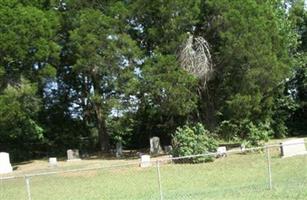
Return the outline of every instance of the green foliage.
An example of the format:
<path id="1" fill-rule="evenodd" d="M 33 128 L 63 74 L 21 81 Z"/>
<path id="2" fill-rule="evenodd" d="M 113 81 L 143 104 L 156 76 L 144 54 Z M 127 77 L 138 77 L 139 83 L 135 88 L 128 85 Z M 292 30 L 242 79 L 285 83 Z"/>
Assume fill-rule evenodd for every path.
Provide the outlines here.
<path id="1" fill-rule="evenodd" d="M 252 122 L 248 122 L 250 123 L 244 124 L 243 130 L 247 131 L 246 132 L 246 136 L 245 140 L 247 141 L 247 146 L 259 146 L 264 145 L 264 142 L 267 142 L 272 135 L 273 131 L 272 131 L 269 123 L 264 123 L 266 124 L 261 123 L 256 126 Z"/>
<path id="2" fill-rule="evenodd" d="M 141 42 L 140 46 L 145 50 L 147 55 L 151 55 L 154 51 L 158 51 L 164 54 L 175 54 L 182 43 L 186 38 L 187 31 L 193 32 L 192 31 L 198 21 L 198 17 L 200 12 L 200 0 L 189 1 L 189 0 L 156 1 L 146 1 L 146 3 L 142 0 L 135 0 L 131 5 L 131 11 L 132 25 L 133 25 L 137 39 L 137 41 Z"/>
<path id="3" fill-rule="evenodd" d="M 0 2 L 0 18 L 1 22 L 0 27 L 1 30 L 0 35 L 0 55 L 0 116 L 0 133 L 1 137 L 0 142 L 2 150 L 12 153 L 12 158 L 14 161 L 28 158 L 36 153 L 34 153 L 43 142 L 43 137 L 44 127 L 39 121 L 38 116 L 43 107 L 42 100 L 45 78 L 48 78 L 57 73 L 54 65 L 58 64 L 58 55 L 60 51 L 59 45 L 56 42 L 59 25 L 59 19 L 54 10 L 47 9 L 48 5 L 43 3 L 43 1 L 25 1 L 17 0 L 7 1 L 5 0 Z"/>
<path id="4" fill-rule="evenodd" d="M 138 107 L 136 118 L 137 123 L 135 128 L 136 132 L 136 137 L 134 143 L 145 143 L 151 135 L 157 135 L 162 138 L 164 138 L 166 144 L 170 142 L 170 133 L 174 132 L 177 127 L 180 126 L 186 122 L 187 118 L 196 108 L 197 101 L 196 88 L 197 82 L 195 78 L 184 71 L 179 66 L 175 56 L 171 55 L 163 55 L 157 52 L 157 55 L 153 56 L 147 60 L 146 60 L 141 69 L 139 76 L 139 84 L 135 92 L 138 98 Z"/>
<path id="5" fill-rule="evenodd" d="M 205 110 L 214 110 L 209 114 L 213 115 L 217 114 L 214 121 L 215 125 L 222 122 L 220 128 L 233 131 L 225 138 L 233 138 L 240 140 L 247 136 L 244 129 L 251 131 L 254 128 L 246 128 L 245 121 L 253 124 L 257 127 L 270 121 L 270 130 L 275 126 L 276 131 L 282 131 L 282 127 L 277 127 L 275 123 L 285 124 L 286 118 L 274 115 L 276 100 L 285 96 L 282 89 L 286 80 L 290 75 L 295 63 L 295 50 L 298 44 L 296 32 L 292 29 L 292 25 L 288 18 L 286 11 L 280 1 L 261 1 L 247 0 L 232 1 L 222 0 L 220 1 L 206 1 L 204 4 L 205 17 L 210 25 L 205 24 L 200 29 L 201 31 L 213 46 L 212 49 L 213 60 L 216 64 L 215 78 L 208 85 L 208 89 L 205 93 L 209 94 L 208 100 L 214 102 L 210 104 L 204 104 Z M 273 118 L 276 122 L 272 124 Z M 285 134 L 284 130 L 281 134 Z"/>
<path id="6" fill-rule="evenodd" d="M 184 71 L 178 67 L 178 64 L 174 56 L 165 56 L 159 55 L 145 62 L 142 73 L 142 82 L 141 82 L 144 95 L 144 100 L 148 106 L 152 107 L 151 112 L 156 113 L 163 115 L 186 115 L 195 109 L 197 99 L 193 90 L 195 90 L 196 82 L 195 78 Z"/>
<path id="7" fill-rule="evenodd" d="M 0 43 L 2 44 L 0 48 L 2 53 L 0 60 L 0 64 L 5 67 L 7 75 L 18 77 L 21 73 L 29 79 L 33 78 L 33 68 L 36 63 L 38 69 L 43 68 L 44 64 L 50 60 L 54 60 L 57 59 L 60 48 L 54 41 L 55 35 L 58 29 L 58 19 L 54 12 L 50 11 L 43 11 L 35 7 L 27 6 L 18 3 L 7 5 L 5 2 L 0 4 L 0 16 L 1 24 Z"/>
<path id="8" fill-rule="evenodd" d="M 292 2 L 291 10 L 290 8 L 289 13 L 289 17 L 293 24 L 293 27 L 299 36 L 299 44 L 296 56 L 297 56 L 296 63 L 296 69 L 295 67 L 293 78 L 288 81 L 286 89 L 289 91 L 289 97 L 293 99 L 298 107 L 294 112 L 292 112 L 287 124 L 292 135 L 306 134 L 307 122 L 307 60 L 307 11 L 305 5 L 305 1 L 301 0 L 296 0 Z"/>
<path id="9" fill-rule="evenodd" d="M 292 115 L 299 109 L 299 106 L 292 97 L 288 96 L 281 96 L 275 100 L 273 109 L 274 113 L 272 117 L 272 128 L 274 132 L 274 137 L 277 138 L 282 138 L 287 136 L 289 130 L 286 123 L 290 120 Z"/>
<path id="10" fill-rule="evenodd" d="M 177 59 L 177 54 L 187 37 L 187 32 L 193 32 L 198 21 L 198 17 L 200 12 L 200 1 L 177 0 L 169 1 L 147 1 L 137 0 L 130 3 L 129 8 L 129 23 L 132 29 L 130 31 L 132 38 L 136 40 L 140 48 L 144 52 L 139 67 L 139 86 L 135 92 L 139 102 L 139 106 L 136 117 L 137 124 L 135 128 L 135 143 L 139 146 L 145 147 L 150 136 L 154 135 L 158 135 L 166 144 L 170 142 L 170 133 L 174 132 L 176 127 L 184 125 L 189 117 L 196 109 L 198 100 L 197 95 L 197 81 L 191 76 L 181 69 Z"/>
<path id="11" fill-rule="evenodd" d="M 131 116 L 123 116 L 119 117 L 115 117 L 109 118 L 108 122 L 108 126 L 111 138 L 114 142 L 114 143 L 119 142 L 120 142 L 125 145 L 128 144 L 129 144 L 133 129 L 134 122 Z"/>
<path id="12" fill-rule="evenodd" d="M 224 140 L 228 142 L 238 142 L 243 143 L 247 146 L 259 146 L 264 144 L 264 142 L 268 141 L 273 135 L 273 131 L 269 122 L 256 124 L 246 119 L 244 120 L 239 121 L 241 122 L 229 121 L 223 121 L 220 125 L 216 130 L 216 134 L 218 135 Z"/>
<path id="13" fill-rule="evenodd" d="M 196 125 L 191 127 L 187 125 L 177 128 L 176 132 L 174 133 L 172 142 L 173 148 L 172 155 L 175 157 L 203 154 L 211 152 L 215 152 L 217 148 L 217 143 L 209 131 L 204 128 L 202 124 L 198 123 Z M 193 162 L 197 162 L 208 161 L 212 160 L 214 158 L 211 156 L 201 156 L 203 157 L 198 157 L 191 159 L 187 159 Z"/>
<path id="14" fill-rule="evenodd" d="M 161 138 L 163 144 L 169 144 L 171 140 L 171 133 L 188 122 L 201 122 L 223 139 L 229 141 L 244 141 L 252 145 L 259 145 L 270 136 L 283 137 L 290 131 L 297 134 L 305 133 L 306 125 L 307 86 L 306 54 L 307 44 L 306 13 L 303 0 L 287 1 L 291 6 L 285 10 L 284 1 L 228 0 L 194 0 L 151 1 L 137 0 L 133 1 L 51 0 L 1 0 L 0 5 L 0 55 L 0 80 L 1 140 L 10 144 L 17 140 L 16 147 L 23 141 L 31 140 L 29 147 L 34 148 L 34 141 L 43 146 L 54 147 L 60 152 L 69 147 L 74 148 L 80 146 L 83 138 L 90 138 L 89 146 L 94 149 L 99 141 L 102 148 L 107 150 L 109 140 L 120 141 L 132 147 L 146 147 L 150 136 L 157 135 Z M 194 36 L 203 36 L 209 43 L 215 71 L 205 88 L 196 79 L 181 68 L 178 62 L 178 54 L 189 33 Z M 186 135 L 197 135 L 210 134 L 206 131 L 186 126 L 176 132 L 187 132 Z M 44 129 L 44 141 L 40 140 Z M 193 154 L 200 150 L 195 147 Z M 19 97 L 25 93 L 26 99 Z"/>
<path id="15" fill-rule="evenodd" d="M 239 133 L 239 129 L 238 125 L 228 120 L 224 120 L 226 121 L 222 121 L 215 131 L 220 138 L 228 142 L 236 142 L 240 141 Z"/>
<path id="16" fill-rule="evenodd" d="M 106 6 L 107 12 L 102 12 L 96 9 L 90 8 L 86 8 L 79 11 L 73 20 L 73 30 L 69 31 L 69 45 L 75 57 L 75 62 L 72 66 L 73 73 L 77 75 L 76 79 L 85 87 L 80 87 L 78 83 L 73 86 L 78 93 L 75 103 L 81 106 L 83 110 L 82 115 L 86 116 L 87 122 L 95 126 L 98 130 L 102 149 L 108 150 L 109 146 L 109 138 L 110 134 L 107 128 L 107 120 L 111 113 L 112 109 L 117 109 L 118 104 L 127 105 L 125 109 L 129 109 L 129 102 L 126 104 L 122 103 L 129 101 L 131 91 L 135 85 L 134 70 L 136 65 L 135 63 L 139 56 L 140 52 L 136 43 L 127 33 L 127 27 L 122 23 L 122 19 L 119 16 L 113 17 L 116 13 L 112 13 L 112 9 L 114 12 L 125 8 L 118 4 Z M 89 101 L 85 105 L 83 101 Z M 78 99 L 82 99 L 81 103 Z"/>

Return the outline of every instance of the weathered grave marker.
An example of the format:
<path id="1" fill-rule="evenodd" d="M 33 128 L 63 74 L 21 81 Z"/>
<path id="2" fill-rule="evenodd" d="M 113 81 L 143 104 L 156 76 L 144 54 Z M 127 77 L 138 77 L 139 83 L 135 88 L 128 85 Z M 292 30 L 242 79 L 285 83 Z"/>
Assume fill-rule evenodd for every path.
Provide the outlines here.
<path id="1" fill-rule="evenodd" d="M 159 137 L 154 137 L 150 138 L 150 154 L 160 154 L 162 149 L 160 144 L 160 140 Z"/>
<path id="2" fill-rule="evenodd" d="M 284 157 L 289 157 L 298 155 L 302 155 L 307 154 L 306 148 L 305 145 L 304 139 L 292 139 L 294 140 L 289 140 L 281 143 L 281 155 L 284 159 Z"/>
<path id="3" fill-rule="evenodd" d="M 79 154 L 79 150 L 77 149 L 71 149 L 67 150 L 67 161 L 79 161 L 81 160 Z"/>
<path id="4" fill-rule="evenodd" d="M 227 151 L 226 146 L 221 146 L 217 148 L 217 157 L 226 157 L 227 155 Z"/>
<path id="5" fill-rule="evenodd" d="M 121 142 L 117 142 L 116 145 L 116 157 L 118 158 L 122 156 L 123 152 L 123 147 Z"/>
<path id="6" fill-rule="evenodd" d="M 171 145 L 168 145 L 164 146 L 164 151 L 166 154 L 170 154 L 172 151 L 172 146 Z"/>

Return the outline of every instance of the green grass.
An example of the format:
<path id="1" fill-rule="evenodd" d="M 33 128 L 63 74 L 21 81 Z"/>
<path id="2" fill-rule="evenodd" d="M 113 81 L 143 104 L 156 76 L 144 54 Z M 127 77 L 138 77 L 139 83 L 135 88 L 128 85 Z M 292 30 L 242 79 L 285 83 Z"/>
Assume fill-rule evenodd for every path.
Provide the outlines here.
<path id="1" fill-rule="evenodd" d="M 254 153 L 243 155 L 231 155 L 226 158 L 218 159 L 212 163 L 194 164 L 162 164 L 160 169 L 161 175 L 162 192 L 165 200 L 186 199 L 204 200 L 205 199 L 257 199 L 306 199 L 307 193 L 307 156 L 301 156 L 282 159 L 277 155 L 277 151 L 272 151 L 272 167 L 273 189 L 268 190 L 268 174 L 266 157 L 264 153 Z M 31 188 L 32 200 L 108 200 L 129 199 L 134 200 L 139 199 L 143 200 L 154 199 L 159 199 L 159 191 L 157 173 L 157 169 L 154 167 L 142 169 L 136 165 L 132 165 L 128 167 L 115 168 L 75 173 L 61 173 L 56 175 L 40 176 L 31 178 Z M 26 199 L 26 192 L 23 178 L 13 180 L 3 181 L 0 184 L 0 200 L 17 200 Z"/>

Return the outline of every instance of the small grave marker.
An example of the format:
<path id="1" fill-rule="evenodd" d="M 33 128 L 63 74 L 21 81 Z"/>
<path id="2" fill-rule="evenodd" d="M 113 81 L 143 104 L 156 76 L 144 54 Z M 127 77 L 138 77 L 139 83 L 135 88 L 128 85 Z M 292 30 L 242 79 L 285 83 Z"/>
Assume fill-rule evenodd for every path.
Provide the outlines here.
<path id="1" fill-rule="evenodd" d="M 227 155 L 227 151 L 226 146 L 221 146 L 217 148 L 217 157 L 226 157 Z"/>
<path id="2" fill-rule="evenodd" d="M 58 166 L 57 159 L 56 157 L 50 157 L 49 160 L 49 166 L 52 167 L 57 167 Z"/>
<path id="3" fill-rule="evenodd" d="M 150 157 L 149 155 L 143 155 L 142 154 L 141 159 L 140 167 L 144 168 L 145 167 L 150 167 L 151 166 Z"/>
<path id="4" fill-rule="evenodd" d="M 168 146 L 164 146 L 164 151 L 166 154 L 170 154 L 172 151 L 172 146 L 170 145 L 166 145 Z"/>
<path id="5" fill-rule="evenodd" d="M 67 150 L 67 161 L 79 161 L 81 160 L 79 154 L 79 150 L 77 149 L 71 149 Z"/>
<path id="6" fill-rule="evenodd" d="M 306 148 L 305 145 L 304 139 L 292 139 L 294 140 L 289 140 L 281 143 L 281 155 L 283 158 L 288 157 L 299 155 L 303 155 L 307 154 Z"/>

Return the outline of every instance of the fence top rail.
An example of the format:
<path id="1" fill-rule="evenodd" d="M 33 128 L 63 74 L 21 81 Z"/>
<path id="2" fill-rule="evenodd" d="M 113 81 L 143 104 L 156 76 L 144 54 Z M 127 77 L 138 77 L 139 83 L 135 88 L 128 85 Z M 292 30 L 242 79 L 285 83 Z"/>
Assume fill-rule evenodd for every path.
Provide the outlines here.
<path id="1" fill-rule="evenodd" d="M 67 173 L 82 172 L 96 170 L 104 169 L 108 169 L 120 167 L 125 167 L 135 165 L 139 163 L 140 162 L 130 162 L 130 163 L 114 165 L 106 166 L 95 167 L 91 167 L 79 169 L 63 170 L 47 172 L 37 173 L 33 174 L 35 173 L 24 174 L 15 176 L 10 176 L 0 177 L 0 180 L 5 180 L 21 178 L 28 178 L 38 176 L 43 176 L 50 175 Z"/>
<path id="2" fill-rule="evenodd" d="M 141 162 L 138 160 L 136 161 L 123 164 L 114 165 L 106 166 L 93 167 L 78 169 L 62 170 L 56 171 L 37 173 L 32 173 L 13 176 L 1 176 L 0 174 L 0 180 L 5 180 L 21 178 L 28 178 L 38 176 L 43 176 L 50 175 L 67 173 L 82 172 L 95 170 L 108 169 L 121 167 L 125 167 L 130 166 L 137 165 Z M 298 143 L 283 144 L 279 143 L 269 144 L 263 146 L 248 148 L 243 149 L 245 150 L 239 149 L 235 149 L 226 151 L 227 155 L 232 154 L 238 153 L 255 151 L 267 149 L 277 147 L 293 145 L 305 143 L 306 142 L 296 142 Z M 218 152 L 206 152 L 206 153 L 194 155 L 185 156 L 177 157 L 162 158 L 151 161 L 151 163 L 158 162 L 163 162 L 175 160 L 194 158 L 198 157 L 207 156 L 216 156 L 220 153 Z"/>

